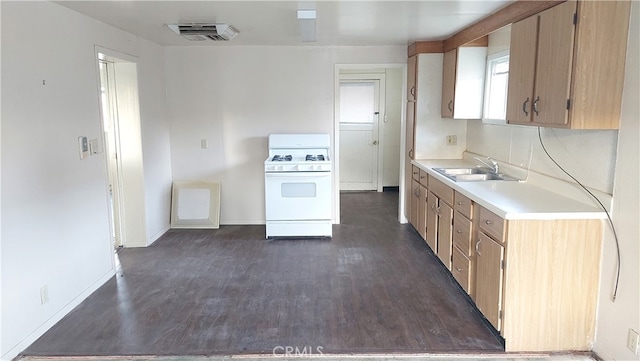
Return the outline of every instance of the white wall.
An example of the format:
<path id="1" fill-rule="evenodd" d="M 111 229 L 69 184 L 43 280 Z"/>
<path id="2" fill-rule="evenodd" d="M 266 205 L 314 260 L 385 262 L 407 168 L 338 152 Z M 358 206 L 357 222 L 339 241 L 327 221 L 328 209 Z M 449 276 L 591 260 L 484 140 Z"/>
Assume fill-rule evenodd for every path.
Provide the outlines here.
<path id="1" fill-rule="evenodd" d="M 406 63 L 406 47 L 318 47 L 314 46 L 284 47 L 265 47 L 166 47 L 165 59 L 169 114 L 171 125 L 171 142 L 172 172 L 174 180 L 204 180 L 221 182 L 221 224 L 264 224 L 264 182 L 263 163 L 267 156 L 267 136 L 271 133 L 284 133 L 313 132 L 334 134 L 334 64 Z M 200 148 L 200 139 L 207 139 L 210 146 L 206 150 Z"/>
<path id="2" fill-rule="evenodd" d="M 148 41 L 140 41 L 139 46 L 142 63 L 138 66 L 141 126 L 142 130 L 142 143 L 146 213 L 146 219 L 148 243 L 152 243 L 169 229 L 171 201 L 171 187 L 172 183 L 171 172 L 170 137 L 170 126 L 167 113 L 166 92 L 164 69 L 164 48 Z"/>
<path id="3" fill-rule="evenodd" d="M 403 89 L 404 81 L 402 68 L 390 68 L 385 70 L 385 76 L 386 92 L 385 103 L 386 119 L 383 123 L 383 186 L 399 186 L 400 158 L 401 126 L 403 107 Z"/>
<path id="4" fill-rule="evenodd" d="M 601 280 L 601 286 L 596 339 L 594 349 L 604 360 L 623 360 L 640 359 L 626 347 L 627 334 L 630 328 L 640 333 L 640 233 L 638 224 L 640 223 L 640 188 L 638 184 L 640 173 L 638 155 L 640 155 L 640 108 L 638 100 L 640 99 L 640 38 L 638 30 L 640 26 L 640 3 L 633 1 L 630 29 L 634 29 L 630 33 L 623 98 L 623 103 L 613 190 L 613 219 L 616 226 L 620 242 L 621 258 L 621 275 L 618 296 L 615 302 L 611 301 L 616 260 L 614 240 L 611 231 L 605 235 Z"/>
<path id="5" fill-rule="evenodd" d="M 1 114 L 2 126 L 1 145 L 2 185 L 1 273 L 1 354 L 3 359 L 10 359 L 27 346 L 111 276 L 114 270 L 108 218 L 105 153 L 80 160 L 78 154 L 77 137 L 82 135 L 101 139 L 97 70 L 94 45 L 98 45 L 125 53 L 139 56 L 141 108 L 145 132 L 145 152 L 161 147 L 165 152 L 149 155 L 152 160 L 144 168 L 161 179 L 147 180 L 152 199 L 159 204 L 167 203 L 168 199 L 158 200 L 169 193 L 165 186 L 170 175 L 166 170 L 168 145 L 162 106 L 163 98 L 157 99 L 163 87 L 162 61 L 159 47 L 50 2 L 1 2 L 2 83 Z M 50 302 L 40 305 L 40 288 L 43 284 L 48 286 Z M 157 215 L 147 216 L 157 230 L 164 226 Z M 168 225 L 168 213 L 162 217 Z"/>
<path id="6" fill-rule="evenodd" d="M 441 118 L 442 77 L 443 67 L 443 54 L 418 54 L 418 63 L 417 88 L 418 95 L 416 113 L 415 140 L 415 159 L 460 159 L 466 146 L 467 120 Z M 446 135 L 457 135 L 457 145 L 451 146 L 446 144 Z"/>

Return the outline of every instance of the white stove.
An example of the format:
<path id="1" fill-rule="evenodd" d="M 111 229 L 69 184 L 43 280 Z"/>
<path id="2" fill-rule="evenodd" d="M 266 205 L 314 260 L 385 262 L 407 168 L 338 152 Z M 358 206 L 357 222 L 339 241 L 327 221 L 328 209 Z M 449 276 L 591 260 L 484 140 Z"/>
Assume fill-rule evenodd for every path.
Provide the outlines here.
<path id="1" fill-rule="evenodd" d="M 269 139 L 269 156 L 264 163 L 265 177 L 266 237 L 332 237 L 331 211 L 332 189 L 332 164 L 330 158 L 330 138 L 328 134 L 270 134 Z"/>

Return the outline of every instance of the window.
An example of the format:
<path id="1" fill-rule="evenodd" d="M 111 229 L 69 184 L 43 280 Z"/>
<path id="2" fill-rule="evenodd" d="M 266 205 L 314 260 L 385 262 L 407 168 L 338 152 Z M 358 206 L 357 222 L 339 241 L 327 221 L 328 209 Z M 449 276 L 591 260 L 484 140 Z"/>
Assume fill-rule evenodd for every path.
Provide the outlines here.
<path id="1" fill-rule="evenodd" d="M 489 55 L 487 61 L 487 69 L 485 89 L 485 99 L 483 121 L 490 123 L 504 124 L 506 119 L 506 111 L 509 69 L 509 53 L 507 51 Z"/>
<path id="2" fill-rule="evenodd" d="M 375 108 L 375 82 L 371 81 L 340 81 L 340 123 L 347 123 L 370 124 L 374 122 Z"/>

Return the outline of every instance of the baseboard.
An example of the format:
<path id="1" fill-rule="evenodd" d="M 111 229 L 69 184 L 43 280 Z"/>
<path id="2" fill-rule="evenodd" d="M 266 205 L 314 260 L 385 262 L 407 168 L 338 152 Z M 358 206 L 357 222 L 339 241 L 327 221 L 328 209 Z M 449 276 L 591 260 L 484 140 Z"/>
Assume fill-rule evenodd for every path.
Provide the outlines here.
<path id="1" fill-rule="evenodd" d="M 150 238 L 148 246 L 149 246 L 152 244 L 170 230 L 170 225 L 168 224 L 164 227 L 158 232 Z"/>
<path id="2" fill-rule="evenodd" d="M 11 360 L 28 347 L 46 332 L 95 291 L 115 275 L 115 270 L 112 269 L 100 278 L 67 304 L 39 327 L 16 345 L 10 349 L 3 355 L 0 358 L 2 360 Z"/>

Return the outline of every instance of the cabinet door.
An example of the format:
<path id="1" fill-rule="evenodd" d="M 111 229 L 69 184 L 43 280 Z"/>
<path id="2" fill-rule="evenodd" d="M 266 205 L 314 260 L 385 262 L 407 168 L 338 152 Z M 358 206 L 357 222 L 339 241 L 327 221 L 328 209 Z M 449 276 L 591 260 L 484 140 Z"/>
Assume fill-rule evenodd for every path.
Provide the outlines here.
<path id="1" fill-rule="evenodd" d="M 535 61 L 536 57 L 536 49 L 538 22 L 538 16 L 532 16 L 521 21 L 512 24 L 511 31 L 508 86 L 507 107 L 506 116 L 508 123 L 515 124 L 525 124 L 530 123 L 531 119 L 535 73 L 536 65 Z"/>
<path id="2" fill-rule="evenodd" d="M 438 215 L 438 211 L 439 201 L 438 197 L 429 191 L 427 197 L 427 207 L 426 214 L 427 212 L 426 225 L 426 235 L 425 239 L 428 244 L 431 248 L 433 252 L 437 254 L 437 249 Z"/>
<path id="3" fill-rule="evenodd" d="M 439 215 L 438 220 L 438 249 L 437 253 L 439 258 L 448 269 L 451 270 L 452 242 L 452 232 L 453 210 L 449 205 L 441 201 L 438 214 Z"/>
<path id="4" fill-rule="evenodd" d="M 542 12 L 539 17 L 537 65 L 533 106 L 533 123 L 541 125 L 566 126 L 568 119 L 568 109 L 567 102 L 570 96 L 570 86 L 573 56 L 573 47 L 575 27 L 574 22 L 574 15 L 576 11 L 576 3 L 572 0 Z"/>
<path id="5" fill-rule="evenodd" d="M 427 188 L 422 185 L 419 185 L 420 189 L 419 205 L 417 225 L 418 226 L 417 230 L 423 239 L 426 239 L 426 229 L 427 207 L 427 195 L 428 193 Z"/>
<path id="6" fill-rule="evenodd" d="M 456 71 L 457 53 L 457 49 L 444 53 L 443 72 L 442 94 L 441 113 L 441 117 L 446 118 L 453 118 L 454 101 L 455 91 Z"/>
<path id="7" fill-rule="evenodd" d="M 415 102 L 407 102 L 406 132 L 405 167 L 405 214 L 407 218 L 410 218 L 411 209 L 410 208 L 413 195 L 412 180 L 412 172 L 413 166 L 410 161 L 414 158 L 414 118 Z"/>
<path id="8" fill-rule="evenodd" d="M 408 58 L 407 67 L 407 97 L 409 102 L 415 102 L 417 98 L 417 55 Z"/>
<path id="9" fill-rule="evenodd" d="M 418 220 L 420 200 L 420 186 L 418 181 L 412 179 L 411 184 L 411 192 L 412 194 L 410 208 L 410 218 L 409 220 L 411 225 L 417 230 L 419 230 L 418 225 Z"/>
<path id="10" fill-rule="evenodd" d="M 503 271 L 502 266 L 504 258 L 504 247 L 494 241 L 480 231 L 478 240 L 476 244 L 476 280 L 475 301 L 478 308 L 497 330 L 501 330 L 500 314 L 502 302 Z"/>

